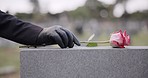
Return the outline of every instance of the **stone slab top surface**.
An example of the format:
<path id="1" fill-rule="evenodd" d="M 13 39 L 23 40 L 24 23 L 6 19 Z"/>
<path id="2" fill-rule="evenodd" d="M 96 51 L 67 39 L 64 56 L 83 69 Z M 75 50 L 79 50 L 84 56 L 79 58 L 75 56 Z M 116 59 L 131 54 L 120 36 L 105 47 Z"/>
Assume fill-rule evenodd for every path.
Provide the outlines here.
<path id="1" fill-rule="evenodd" d="M 44 47 L 40 47 L 34 48 L 35 47 L 25 48 L 21 48 L 20 47 L 21 51 L 28 50 L 83 50 L 83 49 L 87 50 L 96 49 L 108 49 L 106 50 L 110 49 L 119 50 L 132 49 L 148 49 L 148 46 L 125 46 L 125 48 L 113 48 L 110 46 L 104 46 L 92 47 L 78 46 L 76 46 L 72 48 L 66 48 L 62 49 L 58 47 L 52 46 L 42 46 Z"/>
<path id="2" fill-rule="evenodd" d="M 55 47 L 49 46 L 44 46 L 46 47 L 42 47 L 32 48 L 34 47 L 26 48 L 21 48 L 20 59 L 20 63 L 21 65 L 20 70 L 20 74 L 21 78 L 148 78 L 148 46 L 127 46 L 124 48 L 113 48 L 110 46 L 87 47 L 83 46 L 76 46 L 73 48 L 67 48 L 63 49 Z"/>

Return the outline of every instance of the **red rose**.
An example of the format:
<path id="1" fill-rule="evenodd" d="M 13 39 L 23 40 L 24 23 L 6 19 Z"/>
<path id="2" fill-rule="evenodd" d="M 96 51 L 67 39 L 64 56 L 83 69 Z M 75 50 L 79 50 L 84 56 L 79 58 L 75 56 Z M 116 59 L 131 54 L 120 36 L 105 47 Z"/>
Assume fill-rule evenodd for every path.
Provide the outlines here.
<path id="1" fill-rule="evenodd" d="M 123 32 L 123 34 L 121 30 L 112 34 L 111 35 L 110 39 L 110 43 L 112 47 L 123 48 L 124 48 L 125 44 L 126 46 L 130 44 L 130 36 L 126 34 L 126 31 Z"/>

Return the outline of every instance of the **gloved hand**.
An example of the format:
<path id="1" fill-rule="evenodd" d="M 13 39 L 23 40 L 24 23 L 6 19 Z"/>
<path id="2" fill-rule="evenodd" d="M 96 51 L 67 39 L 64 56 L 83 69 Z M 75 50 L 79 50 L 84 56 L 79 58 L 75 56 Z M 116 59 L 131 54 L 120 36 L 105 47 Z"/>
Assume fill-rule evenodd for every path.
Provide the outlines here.
<path id="1" fill-rule="evenodd" d="M 66 47 L 72 48 L 74 45 L 75 44 L 79 46 L 80 46 L 80 43 L 73 33 L 68 30 L 64 28 L 61 27 L 63 26 L 51 26 L 53 27 L 45 28 L 43 29 L 39 35 L 37 41 L 37 43 L 41 44 L 39 45 L 45 44 L 46 45 L 57 44 L 62 48 L 68 48 Z"/>

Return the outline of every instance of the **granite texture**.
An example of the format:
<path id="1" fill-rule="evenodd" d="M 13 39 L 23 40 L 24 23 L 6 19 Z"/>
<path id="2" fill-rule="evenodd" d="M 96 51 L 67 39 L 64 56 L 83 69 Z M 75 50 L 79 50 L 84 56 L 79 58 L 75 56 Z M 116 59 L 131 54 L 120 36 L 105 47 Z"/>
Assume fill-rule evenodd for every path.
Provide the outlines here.
<path id="1" fill-rule="evenodd" d="M 148 47 L 141 46 L 133 47 L 135 46 L 127 47 L 124 49 L 119 49 L 115 48 L 114 50 L 113 48 L 106 46 L 108 47 L 97 47 L 93 48 L 83 47 L 77 47 L 70 49 L 61 49 L 44 47 L 42 48 L 35 48 L 37 49 L 31 48 L 21 48 L 20 58 L 21 66 L 21 78 L 148 78 Z"/>

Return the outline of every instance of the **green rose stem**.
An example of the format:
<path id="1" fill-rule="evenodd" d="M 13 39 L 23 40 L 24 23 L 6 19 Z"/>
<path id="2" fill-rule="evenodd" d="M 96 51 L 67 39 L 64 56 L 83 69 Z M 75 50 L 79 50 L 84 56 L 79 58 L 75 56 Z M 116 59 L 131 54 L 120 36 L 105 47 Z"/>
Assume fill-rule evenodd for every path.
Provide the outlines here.
<path id="1" fill-rule="evenodd" d="M 107 41 L 80 41 L 80 43 L 95 43 L 99 44 L 110 43 L 109 40 Z"/>
<path id="2" fill-rule="evenodd" d="M 80 41 L 80 43 L 88 44 L 85 46 L 90 47 L 97 47 L 99 43 L 100 44 L 110 43 L 109 40 L 107 41 Z"/>

